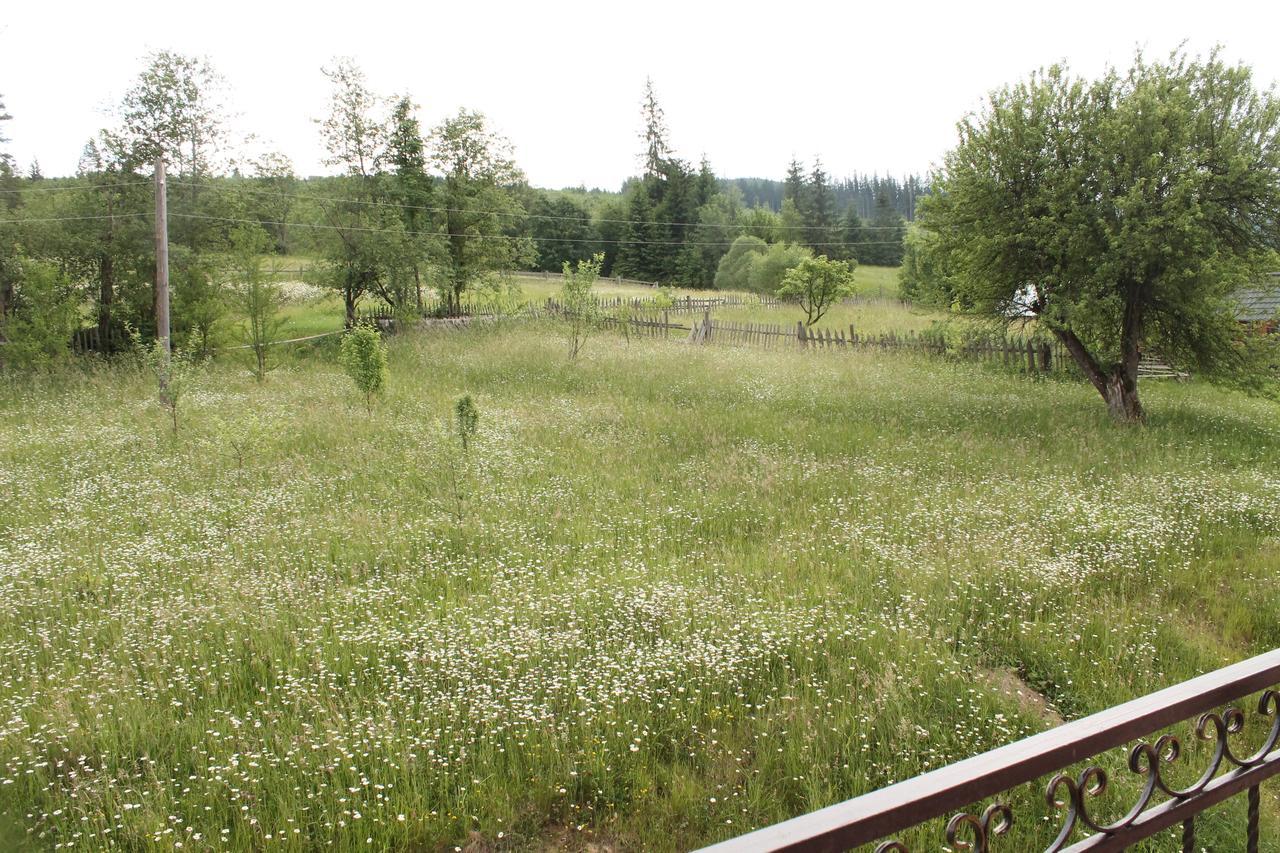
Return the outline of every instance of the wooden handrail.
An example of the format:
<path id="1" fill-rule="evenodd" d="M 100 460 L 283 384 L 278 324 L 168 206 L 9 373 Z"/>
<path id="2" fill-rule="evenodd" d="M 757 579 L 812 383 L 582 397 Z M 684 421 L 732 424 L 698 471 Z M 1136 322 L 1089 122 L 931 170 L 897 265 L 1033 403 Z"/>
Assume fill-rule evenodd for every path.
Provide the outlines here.
<path id="1" fill-rule="evenodd" d="M 875 841 L 1060 770 L 1068 766 L 1259 691 L 1280 685 L 1280 648 L 1078 720 L 890 786 L 705 848 L 704 853 L 742 853 L 764 851 L 839 851 Z M 1280 769 L 1279 761 L 1269 768 L 1268 776 Z"/>

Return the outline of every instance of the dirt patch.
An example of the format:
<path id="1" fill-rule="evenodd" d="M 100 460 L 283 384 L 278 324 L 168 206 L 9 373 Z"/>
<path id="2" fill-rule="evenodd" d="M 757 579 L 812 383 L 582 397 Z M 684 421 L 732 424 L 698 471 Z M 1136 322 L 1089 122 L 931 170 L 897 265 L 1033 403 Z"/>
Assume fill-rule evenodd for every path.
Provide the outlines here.
<path id="1" fill-rule="evenodd" d="M 1014 669 L 1005 668 L 987 669 L 979 669 L 979 677 L 997 692 L 1013 699 L 1024 712 L 1036 717 L 1051 727 L 1062 724 L 1065 720 L 1044 695 L 1038 692 L 1023 680 Z"/>

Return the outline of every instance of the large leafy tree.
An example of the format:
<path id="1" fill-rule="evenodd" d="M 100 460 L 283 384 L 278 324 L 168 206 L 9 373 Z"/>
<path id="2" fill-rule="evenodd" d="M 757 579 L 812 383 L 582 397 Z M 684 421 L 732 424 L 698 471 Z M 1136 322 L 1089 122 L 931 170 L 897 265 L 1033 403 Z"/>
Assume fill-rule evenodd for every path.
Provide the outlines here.
<path id="1" fill-rule="evenodd" d="M 489 127 L 482 113 L 461 110 L 436 128 L 431 135 L 429 163 L 444 177 L 437 198 L 442 201 L 446 265 L 448 272 L 445 294 L 450 307 L 457 309 L 466 290 L 491 273 L 512 269 L 534 254 L 529 238 L 514 236 L 511 231 L 525 213 L 515 194 L 525 177 L 513 160 L 510 142 Z"/>
<path id="2" fill-rule="evenodd" d="M 407 254 L 404 260 L 404 276 L 398 276 L 407 286 L 411 281 L 415 306 L 421 310 L 424 271 L 432 246 L 432 235 L 428 232 L 431 221 L 432 180 L 427 171 L 425 140 L 416 113 L 416 107 L 408 96 L 397 99 L 392 111 L 385 160 L 390 170 L 389 194 L 398 206 L 405 231 L 404 244 Z M 402 290 L 396 294 L 395 302 L 402 305 L 408 302 L 408 294 Z"/>
<path id="3" fill-rule="evenodd" d="M 354 324 L 358 302 L 366 293 L 378 293 L 391 302 L 397 289 L 392 286 L 402 266 L 406 236 L 399 209 L 383 203 L 379 171 L 386 156 L 388 132 L 384 100 L 369 90 L 362 71 L 350 60 L 341 58 L 322 70 L 333 86 L 329 114 L 318 122 L 327 154 L 326 164 L 340 168 L 342 176 L 325 188 L 330 197 L 322 206 L 322 219 L 318 231 L 321 260 L 312 274 L 343 296 L 347 325 Z"/>
<path id="4" fill-rule="evenodd" d="M 1280 101 L 1255 89 L 1248 67 L 1226 65 L 1215 52 L 1205 60 L 1175 53 L 1167 61 L 1151 62 L 1139 55 L 1126 73 L 1113 69 L 1089 83 L 1058 66 L 993 93 L 982 111 L 959 123 L 959 144 L 946 156 L 933 196 L 921 203 L 921 215 L 961 305 L 1002 316 L 1029 313 L 1061 341 L 1119 422 L 1143 420 L 1137 382 L 1139 354 L 1144 345 L 1210 370 L 1231 358 L 1233 327 L 1227 295 L 1273 262 L 1280 232 Z"/>
<path id="5" fill-rule="evenodd" d="M 207 59 L 161 50 L 148 55 L 145 66 L 123 98 L 118 111 L 119 125 L 104 135 L 113 158 L 132 168 L 148 170 L 154 158 L 162 155 L 178 182 L 171 194 L 171 213 L 179 214 L 172 227 L 174 239 L 192 252 L 198 251 L 205 238 L 210 220 L 199 218 L 210 212 L 202 209 L 202 189 L 208 176 L 220 170 L 227 147 L 226 112 L 223 102 L 225 81 Z"/>

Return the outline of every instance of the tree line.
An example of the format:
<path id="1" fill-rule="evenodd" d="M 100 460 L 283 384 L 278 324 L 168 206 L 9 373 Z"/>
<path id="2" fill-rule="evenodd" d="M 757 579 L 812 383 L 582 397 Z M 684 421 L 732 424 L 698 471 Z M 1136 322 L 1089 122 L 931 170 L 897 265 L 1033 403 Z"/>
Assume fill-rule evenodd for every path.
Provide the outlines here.
<path id="1" fill-rule="evenodd" d="M 898 189 L 882 191 L 866 224 L 820 167 L 789 176 L 778 210 L 759 200 L 750 205 L 739 184 L 718 178 L 705 158 L 695 166 L 672 151 L 655 88 L 645 84 L 640 172 L 616 193 L 531 188 L 505 140 L 481 113 L 464 110 L 426 129 L 411 96 L 375 93 L 354 61 L 338 58 L 322 70 L 332 89 L 328 110 L 316 123 L 333 176 L 299 178 L 287 153 L 250 147 L 230 138 L 226 83 L 208 60 L 164 50 L 151 55 L 116 110 L 118 121 L 87 140 L 74 177 L 45 177 L 35 162 L 24 176 L 6 153 L 0 160 L 0 332 L 9 362 L 65 348 L 69 330 L 89 321 L 93 346 L 105 352 L 133 334 L 154 335 L 153 163 L 160 156 L 168 163 L 171 284 L 175 340 L 208 350 L 214 326 L 227 310 L 228 293 L 243 285 L 245 255 L 306 255 L 309 280 L 340 295 L 350 323 L 361 300 L 373 299 L 403 311 L 419 310 L 430 296 L 456 308 L 467 293 L 500 291 L 509 270 L 553 270 L 603 254 L 601 273 L 708 289 L 731 281 L 717 274 L 735 239 L 747 236 L 790 254 L 889 264 L 900 262 L 905 226 Z"/>

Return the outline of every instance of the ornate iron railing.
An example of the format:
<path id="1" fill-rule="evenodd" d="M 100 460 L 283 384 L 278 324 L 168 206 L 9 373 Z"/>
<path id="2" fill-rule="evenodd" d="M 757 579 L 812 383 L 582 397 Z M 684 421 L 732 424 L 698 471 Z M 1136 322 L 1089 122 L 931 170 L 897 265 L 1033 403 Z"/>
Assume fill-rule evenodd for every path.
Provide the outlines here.
<path id="1" fill-rule="evenodd" d="M 998 799 L 983 810 L 956 811 L 1046 777 L 1045 801 L 1062 815 L 1055 837 L 1036 843 L 1049 853 L 1124 850 L 1135 843 L 1181 825 L 1182 850 L 1195 850 L 1196 815 L 1238 793 L 1248 792 L 1247 824 L 1241 846 L 1252 853 L 1258 851 L 1260 783 L 1280 772 L 1280 655 L 1278 649 L 988 752 L 847 801 L 705 848 L 704 853 L 743 853 L 759 851 L 841 851 L 877 842 L 876 853 L 911 853 L 908 846 L 893 836 L 950 813 L 945 832 L 949 845 L 980 852 L 999 849 L 998 837 L 1007 834 L 1016 816 L 1007 801 Z M 1073 776 L 1062 770 L 1138 740 L 1128 752 L 1128 768 L 1141 788 L 1132 807 L 1119 819 L 1105 823 L 1093 813 L 1090 805 L 1108 789 L 1108 772 L 1094 762 Z M 1210 759 L 1194 783 L 1178 788 L 1166 779 L 1165 769 L 1190 752 L 1175 735 L 1155 733 L 1194 718 L 1195 738 L 1204 741 Z M 1237 704 L 1258 692 L 1257 714 L 1271 718 L 1261 744 L 1243 756 L 1233 741 L 1246 727 L 1246 715 Z"/>

